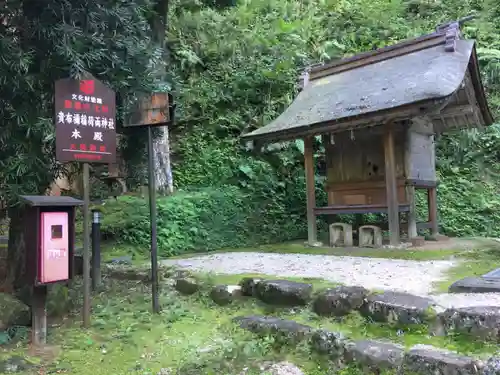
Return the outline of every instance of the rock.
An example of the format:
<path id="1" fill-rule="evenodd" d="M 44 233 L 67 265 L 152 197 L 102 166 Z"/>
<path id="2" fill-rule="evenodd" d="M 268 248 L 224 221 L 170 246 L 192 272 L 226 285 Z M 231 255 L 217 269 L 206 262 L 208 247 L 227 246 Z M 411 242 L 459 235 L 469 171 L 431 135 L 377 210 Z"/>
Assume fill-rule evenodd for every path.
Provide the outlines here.
<path id="1" fill-rule="evenodd" d="M 491 358 L 487 360 L 482 371 L 482 375 L 500 375 L 500 357 L 491 357 Z"/>
<path id="2" fill-rule="evenodd" d="M 471 277 L 467 277 L 457 281 L 451 285 L 448 289 L 449 293 L 496 293 L 494 292 L 500 293 L 500 278 Z"/>
<path id="3" fill-rule="evenodd" d="M 26 371 L 33 367 L 33 364 L 32 364 L 28 362 L 23 358 L 18 356 L 12 356 L 12 357 L 6 360 L 2 361 L 0 361 L 0 373 L 18 373 Z"/>
<path id="4" fill-rule="evenodd" d="M 336 332 L 332 332 L 325 330 L 317 330 L 312 334 L 311 339 L 311 349 L 316 352 L 323 355 L 328 355 L 332 359 L 338 359 L 343 358 L 347 342 L 345 336 L 341 333 Z"/>
<path id="5" fill-rule="evenodd" d="M 379 373 L 380 370 L 397 369 L 403 361 L 404 351 L 404 347 L 391 343 L 381 341 L 369 340 L 361 340 L 346 345 L 346 352 L 344 357 L 346 362 L 355 364 Z"/>
<path id="6" fill-rule="evenodd" d="M 185 278 L 180 278 L 176 279 L 175 285 L 175 289 L 181 293 L 186 295 L 190 295 L 196 293 L 200 288 L 200 286 L 195 278 L 187 277 Z"/>
<path id="7" fill-rule="evenodd" d="M 242 295 L 247 296 L 255 296 L 256 294 L 256 285 L 262 280 L 257 278 L 245 277 L 247 278 L 243 278 L 239 283 L 240 288 L 241 286 Z"/>
<path id="8" fill-rule="evenodd" d="M 124 256 L 113 258 L 108 262 L 112 264 L 133 265 L 132 264 L 132 256 L 126 255 Z"/>
<path id="9" fill-rule="evenodd" d="M 377 322 L 395 323 L 402 324 L 420 324 L 432 321 L 436 315 L 436 306 L 434 301 L 428 298 L 413 295 L 405 293 L 391 291 L 387 291 L 382 293 L 368 296 L 359 311 L 365 317 Z"/>
<path id="10" fill-rule="evenodd" d="M 172 371 L 168 368 L 161 368 L 159 372 L 158 371 L 157 375 L 172 375 Z"/>
<path id="11" fill-rule="evenodd" d="M 318 294 L 313 304 L 313 309 L 316 314 L 323 316 L 343 316 L 348 314 L 353 310 L 360 308 L 368 294 L 368 292 L 365 288 L 356 286 L 339 286 L 339 287 L 328 289 Z"/>
<path id="12" fill-rule="evenodd" d="M 448 309 L 438 315 L 438 323 L 443 326 L 445 332 L 450 332 L 454 331 L 466 334 L 486 340 L 491 340 L 500 342 L 500 307 L 476 306 L 471 307 L 455 308 Z"/>
<path id="13" fill-rule="evenodd" d="M 166 277 L 170 277 L 174 279 L 185 278 L 193 277 L 193 275 L 189 270 L 183 269 L 166 269 L 165 271 L 165 275 Z"/>
<path id="14" fill-rule="evenodd" d="M 460 355 L 454 352 L 437 348 L 427 345 L 416 345 L 407 352 L 404 357 L 401 373 L 408 373 L 416 375 L 442 374 L 451 375 L 471 375 L 480 374 L 481 370 L 481 364 L 472 358 Z"/>
<path id="15" fill-rule="evenodd" d="M 313 288 L 311 284 L 302 283 L 285 280 L 265 280 L 257 283 L 256 288 L 256 296 L 263 302 L 274 305 L 289 306 L 300 306 L 307 305 L 311 299 Z"/>
<path id="16" fill-rule="evenodd" d="M 219 305 L 227 305 L 233 302 L 233 300 L 241 295 L 241 287 L 232 285 L 218 285 L 213 287 L 211 291 L 210 295 L 213 301 Z"/>
<path id="17" fill-rule="evenodd" d="M 9 294 L 4 293 L 0 293 L 0 330 L 4 330 L 7 328 L 14 326 L 29 326 L 31 323 L 31 319 L 30 308 L 18 299 L 13 296 Z"/>
<path id="18" fill-rule="evenodd" d="M 298 343 L 309 338 L 313 334 L 313 329 L 309 326 L 298 323 L 294 321 L 274 317 L 262 316 L 249 316 L 245 317 L 238 317 L 233 320 L 236 323 L 242 328 L 262 335 L 273 335 L 278 341 L 290 343 Z"/>
<path id="19" fill-rule="evenodd" d="M 266 366 L 260 369 L 263 371 L 262 375 L 304 375 L 301 369 L 289 362 L 279 362 L 281 363 L 276 363 L 269 366 Z"/>
<path id="20" fill-rule="evenodd" d="M 120 280 L 140 281 L 147 282 L 151 280 L 150 270 L 146 268 L 117 264 L 103 264 L 102 267 L 102 274 L 110 278 Z"/>

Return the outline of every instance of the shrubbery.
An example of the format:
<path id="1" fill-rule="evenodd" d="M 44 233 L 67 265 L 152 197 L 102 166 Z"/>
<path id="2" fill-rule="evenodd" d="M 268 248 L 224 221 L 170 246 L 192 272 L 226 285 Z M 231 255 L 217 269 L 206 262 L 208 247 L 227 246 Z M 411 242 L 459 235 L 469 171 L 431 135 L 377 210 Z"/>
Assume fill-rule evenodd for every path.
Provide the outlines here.
<path id="1" fill-rule="evenodd" d="M 235 186 L 225 186 L 215 189 L 205 189 L 192 192 L 179 192 L 172 196 L 159 198 L 157 202 L 158 216 L 158 244 L 160 256 L 169 256 L 191 251 L 206 251 L 228 247 L 250 246 L 270 242 L 303 238 L 306 230 L 304 215 L 294 214 L 277 199 L 274 203 L 275 207 L 270 207 L 268 201 L 258 205 L 248 193 Z M 130 196 L 123 196 L 116 199 L 108 200 L 102 207 L 103 211 L 102 230 L 103 237 L 121 242 L 147 247 L 150 240 L 149 201 L 145 198 Z"/>

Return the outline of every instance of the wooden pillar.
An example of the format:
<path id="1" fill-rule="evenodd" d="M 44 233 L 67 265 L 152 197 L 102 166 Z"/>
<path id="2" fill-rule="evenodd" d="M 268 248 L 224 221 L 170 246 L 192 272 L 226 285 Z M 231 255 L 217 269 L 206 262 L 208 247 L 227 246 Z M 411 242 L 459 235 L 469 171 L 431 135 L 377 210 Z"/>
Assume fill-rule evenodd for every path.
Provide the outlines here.
<path id="1" fill-rule="evenodd" d="M 309 245 L 314 245 L 317 241 L 317 232 L 316 217 L 314 211 L 316 205 L 315 194 L 315 170 L 313 144 L 313 137 L 306 137 L 304 140 L 304 159 L 306 183 L 307 212 L 308 234 L 308 241 Z"/>
<path id="2" fill-rule="evenodd" d="M 415 186 L 411 185 L 407 185 L 406 189 L 406 193 L 409 205 L 408 220 L 408 239 L 410 240 L 418 236 L 417 229 L 417 223 L 416 200 L 416 192 Z"/>
<path id="3" fill-rule="evenodd" d="M 436 187 L 432 187 L 427 190 L 428 192 L 428 220 L 431 224 L 431 237 L 436 238 L 439 233 L 438 229 L 437 210 L 437 191 Z"/>
<path id="4" fill-rule="evenodd" d="M 388 216 L 390 239 L 390 245 L 396 246 L 400 244 L 400 233 L 399 212 L 399 208 L 397 192 L 396 167 L 395 157 L 394 134 L 393 124 L 387 124 L 384 136 L 385 171 L 385 176 L 388 212 Z"/>

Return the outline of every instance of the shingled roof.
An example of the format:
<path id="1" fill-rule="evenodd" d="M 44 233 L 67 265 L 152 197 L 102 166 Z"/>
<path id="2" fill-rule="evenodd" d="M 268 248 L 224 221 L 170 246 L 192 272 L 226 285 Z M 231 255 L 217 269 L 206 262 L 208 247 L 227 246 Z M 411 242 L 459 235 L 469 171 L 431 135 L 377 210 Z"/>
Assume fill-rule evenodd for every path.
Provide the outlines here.
<path id="1" fill-rule="evenodd" d="M 441 119 L 439 130 L 443 131 L 450 127 L 444 119 L 443 109 L 460 106 L 463 112 L 461 121 L 453 120 L 454 128 L 471 127 L 489 125 L 494 121 L 488 108 L 479 74 L 474 40 L 451 39 L 444 29 L 437 32 L 381 49 L 331 63 L 312 67 L 306 70 L 303 89 L 288 108 L 271 123 L 243 136 L 248 139 L 280 140 L 378 125 L 388 121 L 408 119 L 419 116 L 430 115 Z M 464 91 L 461 100 L 458 91 Z M 464 108 L 464 103 L 469 106 L 468 112 Z"/>

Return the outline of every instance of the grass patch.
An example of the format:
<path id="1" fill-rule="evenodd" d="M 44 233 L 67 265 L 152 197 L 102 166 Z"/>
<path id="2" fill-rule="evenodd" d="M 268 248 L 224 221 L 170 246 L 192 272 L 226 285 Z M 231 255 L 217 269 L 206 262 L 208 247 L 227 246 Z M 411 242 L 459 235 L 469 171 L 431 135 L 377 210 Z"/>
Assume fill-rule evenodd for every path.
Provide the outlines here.
<path id="1" fill-rule="evenodd" d="M 356 247 L 348 248 L 314 247 L 306 246 L 302 240 L 301 242 L 292 242 L 258 246 L 250 248 L 230 248 L 209 252 L 208 254 L 213 254 L 233 252 L 256 252 L 267 253 L 290 254 L 326 255 L 341 256 L 350 256 L 376 258 L 391 259 L 416 260 L 443 260 L 460 254 L 465 250 L 461 249 L 437 249 L 429 250 L 407 249 L 383 249 L 361 248 Z M 171 259 L 183 259 L 207 254 L 208 253 L 190 253 L 168 258 Z"/>

